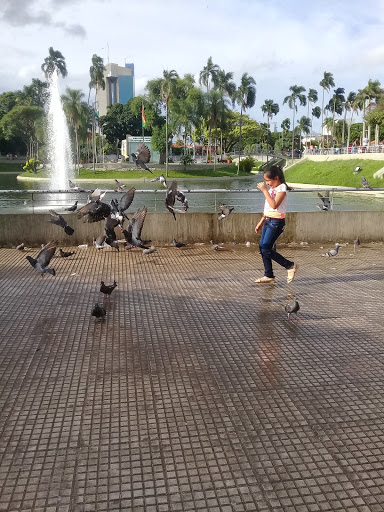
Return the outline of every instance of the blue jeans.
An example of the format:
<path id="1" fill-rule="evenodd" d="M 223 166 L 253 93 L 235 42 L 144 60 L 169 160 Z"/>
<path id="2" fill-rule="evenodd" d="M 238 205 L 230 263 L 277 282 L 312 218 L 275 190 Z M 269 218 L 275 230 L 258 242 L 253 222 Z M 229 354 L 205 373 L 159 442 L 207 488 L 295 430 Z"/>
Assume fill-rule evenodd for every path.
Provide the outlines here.
<path id="1" fill-rule="evenodd" d="M 289 270 L 294 264 L 293 262 L 288 260 L 274 250 L 273 245 L 284 230 L 285 224 L 285 219 L 278 219 L 266 218 L 262 230 L 259 246 L 263 261 L 265 271 L 264 275 L 270 278 L 274 277 L 272 266 L 272 260 L 277 262 L 280 265 Z"/>

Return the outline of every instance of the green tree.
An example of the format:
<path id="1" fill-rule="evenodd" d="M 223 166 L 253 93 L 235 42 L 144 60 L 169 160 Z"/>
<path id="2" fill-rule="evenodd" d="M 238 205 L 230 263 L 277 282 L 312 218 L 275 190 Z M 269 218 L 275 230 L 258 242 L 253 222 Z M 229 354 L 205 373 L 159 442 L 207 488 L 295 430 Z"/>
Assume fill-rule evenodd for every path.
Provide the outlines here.
<path id="1" fill-rule="evenodd" d="M 169 108 L 169 102 L 173 92 L 175 92 L 177 80 L 179 77 L 175 70 L 167 71 L 169 70 L 164 70 L 160 89 L 162 101 L 164 102 L 166 113 L 166 125 L 165 123 L 166 131 L 165 135 L 166 147 L 165 155 L 166 163 L 166 175 L 168 178 L 168 148 L 169 142 L 168 130 Z"/>
<path id="2" fill-rule="evenodd" d="M 48 99 L 48 83 L 40 80 L 40 79 L 33 78 L 31 84 L 24 86 L 23 90 L 20 94 L 20 102 L 25 105 L 38 106 L 44 108 Z"/>
<path id="3" fill-rule="evenodd" d="M 20 92 L 16 92 L 8 91 L 10 92 L 5 92 L 0 95 L 0 119 L 1 121 L 2 117 L 12 110 L 16 105 L 20 104 L 22 97 Z"/>
<path id="4" fill-rule="evenodd" d="M 302 132 L 303 133 L 307 135 L 310 133 L 311 126 L 311 122 L 310 118 L 306 116 L 302 116 L 299 120 L 297 127 L 298 133 L 299 131 L 300 143 L 299 148 L 301 151 L 302 146 L 301 141 Z"/>
<path id="5" fill-rule="evenodd" d="M 219 66 L 217 64 L 213 64 L 212 57 L 209 57 L 209 58 L 206 65 L 200 73 L 199 84 L 205 86 L 207 90 L 207 92 L 209 92 L 211 83 L 212 81 L 215 85 L 217 77 L 220 70 Z"/>
<path id="6" fill-rule="evenodd" d="M 345 98 L 344 94 L 345 92 L 344 88 L 336 88 L 333 95 L 325 109 L 332 112 L 332 118 L 333 122 L 332 124 L 331 139 L 332 144 L 333 142 L 334 136 L 335 114 L 341 115 L 343 111 L 344 106 Z"/>
<path id="7" fill-rule="evenodd" d="M 90 79 L 89 85 L 88 104 L 89 104 L 91 90 L 94 88 L 95 92 L 94 113 L 96 114 L 92 117 L 92 128 L 93 168 L 95 171 L 95 164 L 97 160 L 96 132 L 96 124 L 98 124 L 99 114 L 97 95 L 99 89 L 105 90 L 106 83 L 105 85 L 104 73 L 105 69 L 103 59 L 99 56 L 97 54 L 93 54 L 92 59 L 92 63 L 89 69 Z"/>
<path id="8" fill-rule="evenodd" d="M 284 104 L 288 103 L 289 108 L 293 110 L 292 127 L 292 160 L 293 162 L 294 148 L 294 144 L 295 122 L 295 115 L 297 112 L 297 101 L 300 105 L 305 106 L 306 104 L 306 96 L 302 93 L 305 92 L 305 88 L 301 86 L 294 85 L 289 88 L 291 92 L 291 94 L 285 97 L 283 102 Z"/>
<path id="9" fill-rule="evenodd" d="M 319 84 L 322 88 L 323 89 L 322 98 L 322 116 L 321 125 L 323 129 L 324 123 L 324 99 L 325 91 L 329 92 L 330 88 L 335 86 L 334 77 L 333 79 L 333 74 L 329 72 L 324 72 L 324 74 L 323 78 L 320 82 Z M 323 144 L 324 142 L 323 138 L 322 136 Z"/>
<path id="10" fill-rule="evenodd" d="M 160 153 L 160 164 L 163 164 L 165 159 L 165 155 L 167 151 L 168 144 L 166 141 L 166 136 L 168 136 L 168 133 L 166 133 L 166 126 L 165 124 L 162 126 L 155 126 L 152 133 L 151 144 L 152 148 Z"/>
<path id="11" fill-rule="evenodd" d="M 310 88 L 308 92 L 307 98 L 308 106 L 308 112 L 307 116 L 309 119 L 310 115 L 310 107 L 312 107 L 318 100 L 318 94 L 317 90 L 313 89 Z M 311 134 L 312 132 L 312 124 L 313 116 L 311 116 Z"/>
<path id="12" fill-rule="evenodd" d="M 64 78 L 68 75 L 66 66 L 65 59 L 60 51 L 55 51 L 52 46 L 49 49 L 49 55 L 44 59 L 44 63 L 42 64 L 41 68 L 45 75 L 47 80 L 51 76 L 55 69 L 57 70 L 58 74 L 61 74 Z"/>
<path id="13" fill-rule="evenodd" d="M 345 126 L 347 123 L 346 116 L 347 118 L 347 112 L 351 112 L 351 116 L 350 121 L 348 124 L 347 146 L 348 147 L 349 147 L 350 141 L 350 126 L 352 123 L 353 111 L 354 107 L 354 103 L 356 99 L 356 93 L 352 91 L 348 94 L 344 106 L 344 120 L 342 138 L 342 142 L 344 145 L 345 137 Z"/>
<path id="14" fill-rule="evenodd" d="M 270 130 L 270 121 L 275 114 L 276 116 L 279 111 L 279 106 L 278 104 L 273 102 L 273 100 L 269 99 L 271 100 L 264 100 L 264 105 L 260 106 L 263 113 L 263 117 L 265 114 L 267 117 L 267 134 L 269 134 Z"/>
<path id="15" fill-rule="evenodd" d="M 220 142 L 221 158 L 222 160 L 223 144 L 222 135 L 226 125 L 228 112 L 229 110 L 227 104 L 227 98 L 233 102 L 234 96 L 236 92 L 236 86 L 233 80 L 233 72 L 226 72 L 221 68 L 217 73 L 215 79 L 215 88 L 220 92 L 221 98 L 221 104 L 219 120 L 220 134 Z"/>
<path id="16" fill-rule="evenodd" d="M 240 107 L 240 122 L 239 139 L 239 143 L 240 149 L 242 146 L 242 119 L 243 113 L 248 109 L 253 107 L 255 103 L 256 99 L 256 82 L 254 78 L 247 73 L 243 73 L 240 84 L 234 96 L 235 100 Z M 240 168 L 240 153 L 239 156 L 237 174 L 239 174 Z"/>
<path id="17" fill-rule="evenodd" d="M 108 107 L 108 113 L 104 116 L 100 117 L 99 122 L 107 141 L 116 146 L 120 143 L 121 140 L 125 138 L 127 134 L 137 136 L 141 136 L 141 114 L 139 116 L 132 113 L 130 106 L 131 99 L 127 104 L 116 103 L 115 105 Z"/>
<path id="18" fill-rule="evenodd" d="M 80 167 L 80 152 L 78 134 L 79 129 L 84 117 L 84 106 L 86 105 L 83 100 L 84 96 L 83 92 L 80 90 L 67 88 L 65 93 L 62 97 L 63 105 L 66 116 L 74 132 L 75 138 L 76 158 L 76 162 L 79 173 Z"/>
<path id="19" fill-rule="evenodd" d="M 289 118 L 285 118 L 282 122 L 281 124 L 282 132 L 282 140 L 281 147 L 284 148 L 284 138 L 287 132 L 289 132 L 290 128 L 290 120 Z"/>

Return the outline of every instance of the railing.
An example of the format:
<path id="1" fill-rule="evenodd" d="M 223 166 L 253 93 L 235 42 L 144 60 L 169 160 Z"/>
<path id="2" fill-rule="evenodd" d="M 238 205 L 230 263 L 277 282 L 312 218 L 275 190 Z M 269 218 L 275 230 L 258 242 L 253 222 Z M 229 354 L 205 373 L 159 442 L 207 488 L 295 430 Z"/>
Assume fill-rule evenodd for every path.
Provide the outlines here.
<path id="1" fill-rule="evenodd" d="M 79 207 L 87 202 L 87 197 L 92 191 L 87 189 L 82 192 L 66 190 L 0 190 L 0 213 L 42 213 L 47 212 L 51 209 L 56 210 L 62 213 L 78 199 Z M 190 211 L 197 212 L 215 212 L 219 210 L 219 205 L 224 202 L 239 212 L 261 212 L 264 204 L 264 195 L 257 189 L 186 189 L 181 187 L 189 202 Z M 340 210 L 353 209 L 354 203 L 360 207 L 354 209 L 364 210 L 364 201 L 360 199 L 371 191 L 365 189 L 344 187 L 334 188 L 322 187 L 318 188 L 297 189 L 290 192 L 289 211 L 315 211 L 322 206 L 322 202 L 317 193 L 329 192 L 330 210 L 335 208 Z M 135 190 L 135 196 L 136 200 L 131 210 L 145 204 L 150 212 L 165 212 L 165 189 L 157 189 L 155 190 Z M 123 193 L 112 190 L 107 190 L 104 202 L 108 203 L 112 197 L 120 197 Z M 345 200 L 345 192 L 357 192 L 353 199 Z M 375 210 L 383 209 L 381 199 L 375 199 L 377 203 Z M 182 204 L 176 201 L 175 207 L 182 210 Z M 373 189 L 384 193 L 384 187 Z M 355 198 L 360 197 L 358 202 Z M 144 195 L 143 200 L 139 198 Z"/>
<path id="2" fill-rule="evenodd" d="M 374 145 L 371 144 L 366 146 L 362 145 L 358 145 L 338 148 L 337 147 L 329 148 L 305 149 L 302 155 L 331 155 L 352 154 L 375 153 L 384 153 L 384 144 Z"/>

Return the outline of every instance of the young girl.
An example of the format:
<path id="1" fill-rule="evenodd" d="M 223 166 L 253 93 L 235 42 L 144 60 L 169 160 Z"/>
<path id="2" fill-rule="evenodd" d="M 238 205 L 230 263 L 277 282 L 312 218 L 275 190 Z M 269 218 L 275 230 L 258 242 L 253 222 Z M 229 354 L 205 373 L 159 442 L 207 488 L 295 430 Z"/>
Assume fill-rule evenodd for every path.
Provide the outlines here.
<path id="1" fill-rule="evenodd" d="M 275 281 L 272 266 L 272 259 L 288 270 L 287 281 L 289 283 L 294 279 L 298 266 L 293 262 L 286 259 L 280 254 L 276 252 L 274 245 L 277 239 L 283 231 L 285 226 L 285 218 L 288 199 L 286 191 L 290 189 L 285 182 L 285 178 L 283 172 L 279 166 L 273 166 L 263 174 L 265 182 L 260 182 L 256 185 L 265 197 L 264 214 L 260 221 L 255 228 L 256 234 L 262 228 L 261 238 L 259 244 L 260 252 L 262 256 L 264 267 L 264 276 L 256 280 L 255 283 L 274 283 Z"/>

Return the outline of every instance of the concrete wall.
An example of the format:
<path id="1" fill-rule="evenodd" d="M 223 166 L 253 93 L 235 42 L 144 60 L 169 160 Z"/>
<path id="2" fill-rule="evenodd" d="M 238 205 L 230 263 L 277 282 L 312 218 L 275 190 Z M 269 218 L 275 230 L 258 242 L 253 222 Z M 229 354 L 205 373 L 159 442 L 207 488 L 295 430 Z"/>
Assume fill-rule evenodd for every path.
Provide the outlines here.
<path id="1" fill-rule="evenodd" d="M 221 222 L 217 220 L 218 214 L 204 213 L 192 213 L 178 214 L 176 223 L 169 212 L 165 213 L 148 213 L 142 233 L 143 239 L 152 239 L 155 244 L 162 245 L 171 244 L 174 237 L 188 243 L 216 241 L 241 243 L 246 241 L 257 242 L 260 236 L 254 233 L 254 228 L 261 215 L 256 213 L 233 213 Z M 353 241 L 358 235 L 363 242 L 384 242 L 384 211 L 371 211 L 369 212 L 300 212 L 288 214 L 286 228 L 280 239 L 283 242 L 336 242 Z M 76 218 L 76 214 L 65 215 L 67 222 L 75 229 L 75 233 L 70 237 L 65 234 L 63 229 L 48 222 L 50 214 L 19 214 L 17 215 L 0 215 L 0 247 L 11 247 L 23 242 L 28 246 L 38 246 L 50 240 L 56 240 L 64 246 L 86 243 L 91 244 L 93 239 L 103 232 L 104 223 L 86 223 Z"/>

